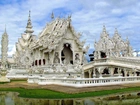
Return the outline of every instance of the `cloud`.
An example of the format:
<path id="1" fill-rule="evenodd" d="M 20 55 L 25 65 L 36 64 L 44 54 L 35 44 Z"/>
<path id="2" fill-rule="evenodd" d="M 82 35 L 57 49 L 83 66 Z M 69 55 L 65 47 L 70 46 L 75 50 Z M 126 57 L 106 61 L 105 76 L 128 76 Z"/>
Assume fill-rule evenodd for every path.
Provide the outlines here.
<path id="1" fill-rule="evenodd" d="M 109 32 L 110 36 L 113 36 L 115 27 L 116 29 L 117 27 L 120 34 L 121 34 L 123 39 L 124 39 L 128 36 L 129 39 L 131 44 L 134 49 L 138 49 L 140 48 L 139 44 L 140 40 L 139 30 L 140 24 L 140 11 L 139 13 L 140 5 L 140 1 L 138 0 L 99 0 L 54 0 L 50 2 L 49 0 L 17 0 L 8 1 L 10 0 L 3 0 L 5 1 L 0 1 L 0 14 L 1 12 L 0 21 L 0 34 L 2 35 L 3 33 L 5 28 L 5 24 L 6 24 L 7 32 L 9 36 L 9 39 L 10 49 L 14 49 L 15 41 L 16 43 L 21 36 L 21 33 L 24 33 L 27 22 L 28 16 L 28 11 L 31 10 L 31 17 L 34 33 L 36 35 L 38 35 L 42 30 L 45 27 L 46 23 L 50 22 L 51 20 L 50 16 L 53 10 L 55 17 L 59 16 L 64 18 L 65 17 L 66 17 L 70 14 L 72 14 L 72 23 L 77 32 L 82 32 L 83 34 L 82 40 L 86 39 L 86 45 L 90 44 L 90 47 L 93 48 L 94 39 L 99 40 L 100 34 L 101 33 L 103 24 L 105 24 L 108 32 Z M 11 51 L 7 53 L 10 55 L 15 50 L 9 50 Z"/>

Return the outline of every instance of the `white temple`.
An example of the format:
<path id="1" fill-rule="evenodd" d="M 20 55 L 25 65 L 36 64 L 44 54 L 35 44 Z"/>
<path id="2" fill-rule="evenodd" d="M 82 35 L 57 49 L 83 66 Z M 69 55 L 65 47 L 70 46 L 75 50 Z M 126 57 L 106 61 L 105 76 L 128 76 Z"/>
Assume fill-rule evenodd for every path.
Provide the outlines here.
<path id="1" fill-rule="evenodd" d="M 13 56 L 16 65 L 15 66 L 17 67 L 26 68 L 29 73 L 34 75 L 39 73 L 41 74 L 43 73 L 47 78 L 50 77 L 55 77 L 59 78 L 71 76 L 74 77 L 82 77 L 83 75 L 82 70 L 82 66 L 81 65 L 85 63 L 85 60 L 84 55 L 87 51 L 89 47 L 83 48 L 85 42 L 81 42 L 79 39 L 81 35 L 80 33 L 76 33 L 73 28 L 71 24 L 71 17 L 69 16 L 68 18 L 64 19 L 59 18 L 53 19 L 53 21 L 47 24 L 40 34 L 39 33 L 38 40 L 35 35 L 31 34 L 33 33 L 31 21 L 30 17 L 30 13 L 25 33 L 21 35 L 21 38 L 19 38 L 17 43 L 16 44 L 16 52 Z"/>
<path id="2" fill-rule="evenodd" d="M 85 54 L 87 53 L 89 46 L 84 47 L 85 41 L 80 41 L 81 34 L 76 32 L 73 27 L 71 23 L 71 15 L 66 18 L 54 18 L 54 14 L 52 14 L 52 21 L 49 23 L 47 23 L 43 30 L 39 34 L 37 38 L 36 35 L 33 35 L 32 23 L 31 22 L 30 11 L 29 16 L 26 28 L 25 33 L 21 35 L 16 44 L 16 51 L 12 59 L 15 62 L 9 62 L 10 68 L 8 75 L 7 73 L 7 78 L 17 78 L 15 79 L 22 78 L 26 78 L 28 83 L 36 83 L 40 85 L 52 84 L 56 84 L 68 86 L 80 87 L 93 86 L 106 85 L 126 83 L 136 82 L 140 82 L 139 69 L 140 71 L 140 59 L 133 57 L 133 51 L 128 39 L 125 41 L 121 39 L 121 37 L 116 28 L 113 38 L 110 38 L 106 30 L 105 26 L 103 26 L 103 30 L 99 41 L 94 43 L 94 49 L 95 47 L 94 56 L 94 61 L 88 62 L 86 61 Z"/>

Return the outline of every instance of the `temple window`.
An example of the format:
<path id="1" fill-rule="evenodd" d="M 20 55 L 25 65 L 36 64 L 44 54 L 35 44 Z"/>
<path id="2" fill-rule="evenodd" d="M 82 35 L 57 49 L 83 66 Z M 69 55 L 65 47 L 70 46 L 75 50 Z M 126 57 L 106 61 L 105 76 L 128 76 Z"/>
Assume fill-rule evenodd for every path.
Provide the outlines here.
<path id="1" fill-rule="evenodd" d="M 41 65 L 41 58 L 39 61 L 39 65 Z"/>
<path id="2" fill-rule="evenodd" d="M 114 74 L 118 74 L 118 68 L 115 68 L 114 73 Z"/>
<path id="3" fill-rule="evenodd" d="M 35 64 L 37 67 L 37 60 L 35 60 Z"/>
<path id="4" fill-rule="evenodd" d="M 43 59 L 43 65 L 45 65 L 46 61 L 45 63 L 45 59 Z"/>

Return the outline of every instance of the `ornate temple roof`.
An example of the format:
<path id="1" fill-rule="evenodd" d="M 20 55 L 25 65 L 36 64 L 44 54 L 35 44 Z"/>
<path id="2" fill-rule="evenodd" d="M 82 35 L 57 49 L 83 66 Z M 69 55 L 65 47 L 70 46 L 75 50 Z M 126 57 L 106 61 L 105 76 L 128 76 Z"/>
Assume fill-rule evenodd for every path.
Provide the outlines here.
<path id="1" fill-rule="evenodd" d="M 76 33 L 74 29 L 71 24 L 71 16 L 68 16 L 68 18 L 57 18 L 52 21 L 53 22 L 47 23 L 47 24 L 40 34 L 39 35 L 38 39 L 36 43 L 31 44 L 32 48 L 33 49 L 40 48 L 40 50 L 47 49 L 48 52 L 50 52 L 55 49 L 56 49 L 56 48 L 59 44 L 63 38 L 67 38 L 65 36 L 68 28 L 70 28 L 71 31 L 75 38 L 74 39 L 81 49 L 82 49 L 85 43 L 85 41 L 81 42 L 80 41 L 79 39 L 81 35 L 80 33 Z"/>
<path id="2" fill-rule="evenodd" d="M 52 21 L 46 24 L 45 28 L 43 29 L 41 33 L 39 33 L 38 37 L 36 40 L 36 36 L 31 33 L 33 33 L 31 21 L 30 16 L 30 10 L 29 12 L 29 17 L 28 19 L 25 33 L 21 35 L 21 38 L 19 38 L 17 43 L 16 44 L 16 51 L 14 55 L 13 56 L 14 59 L 17 64 L 22 61 L 23 62 L 24 62 L 25 56 L 29 58 L 31 57 L 31 55 L 35 49 L 39 50 L 43 50 L 44 53 L 48 52 L 52 52 L 54 50 L 60 45 L 63 40 L 71 40 L 72 44 L 74 40 L 75 43 L 77 43 L 73 46 L 78 46 L 75 48 L 79 48 L 81 52 L 86 53 L 88 50 L 89 46 L 88 45 L 85 49 L 84 47 L 85 41 L 80 41 L 80 39 L 81 33 L 76 33 L 71 23 L 71 16 L 69 16 L 66 18 L 54 18 L 54 14 L 52 14 L 51 19 L 52 17 Z M 70 32 L 70 37 L 69 35 Z"/>
<path id="3" fill-rule="evenodd" d="M 107 52 L 108 54 L 108 51 L 112 51 L 112 53 L 117 53 L 115 52 L 120 53 L 124 53 L 128 55 L 132 55 L 132 47 L 128 45 L 130 44 L 128 38 L 125 42 L 121 37 L 120 34 L 119 34 L 117 29 L 115 29 L 114 36 L 111 38 L 107 32 L 105 26 L 103 26 L 103 30 L 100 37 L 99 41 L 94 43 L 95 51 Z"/>

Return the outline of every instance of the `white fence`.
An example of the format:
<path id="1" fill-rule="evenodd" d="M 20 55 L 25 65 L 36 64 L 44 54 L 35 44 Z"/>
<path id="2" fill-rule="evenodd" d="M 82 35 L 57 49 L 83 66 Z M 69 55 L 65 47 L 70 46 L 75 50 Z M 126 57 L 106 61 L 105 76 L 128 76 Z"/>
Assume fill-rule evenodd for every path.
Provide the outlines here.
<path id="1" fill-rule="evenodd" d="M 114 77 L 98 78 L 75 78 L 77 79 L 71 78 L 51 78 L 47 79 L 49 78 L 39 77 L 34 77 L 30 76 L 29 78 L 28 76 L 28 83 L 38 83 L 40 85 L 54 84 L 67 86 L 76 87 L 83 87 L 98 86 L 113 85 L 128 83 L 131 83 L 140 82 L 140 76 L 130 77 Z"/>

